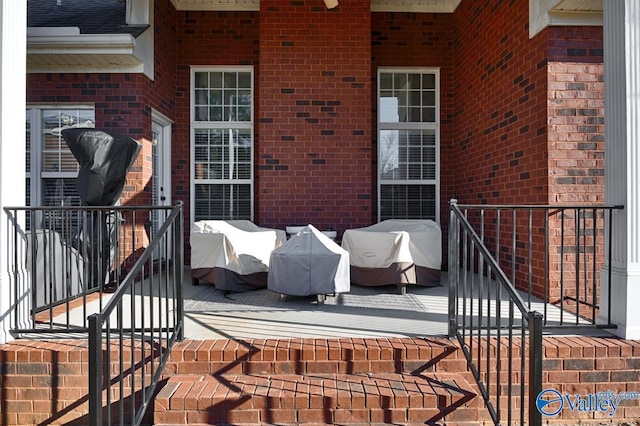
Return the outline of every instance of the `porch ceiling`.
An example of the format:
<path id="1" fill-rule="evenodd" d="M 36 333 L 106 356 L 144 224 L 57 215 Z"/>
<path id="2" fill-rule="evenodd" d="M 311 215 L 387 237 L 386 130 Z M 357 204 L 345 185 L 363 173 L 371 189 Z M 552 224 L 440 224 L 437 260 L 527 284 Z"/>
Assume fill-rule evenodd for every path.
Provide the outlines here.
<path id="1" fill-rule="evenodd" d="M 553 8 L 554 11 L 558 11 L 573 12 L 577 11 L 588 12 L 603 12 L 603 0 L 560 0 Z"/>

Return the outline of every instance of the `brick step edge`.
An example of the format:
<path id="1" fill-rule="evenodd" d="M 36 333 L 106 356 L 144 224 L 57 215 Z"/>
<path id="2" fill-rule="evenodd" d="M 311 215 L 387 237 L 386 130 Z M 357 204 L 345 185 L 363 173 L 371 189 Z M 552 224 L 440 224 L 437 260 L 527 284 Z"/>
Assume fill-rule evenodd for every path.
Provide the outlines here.
<path id="1" fill-rule="evenodd" d="M 174 346 L 164 371 L 165 375 L 201 374 L 276 374 L 361 373 L 372 372 L 409 373 L 439 365 L 439 371 L 454 372 L 466 369 L 466 362 L 457 345 L 446 338 L 374 338 L 366 339 L 346 338 L 344 339 L 309 339 L 255 340 L 239 341 L 231 340 L 185 341 Z"/>
<path id="2" fill-rule="evenodd" d="M 290 375 L 192 375 L 171 377 L 157 395 L 154 408 L 154 420 L 156 425 L 169 424 L 254 424 L 317 423 L 340 424 L 358 423 L 421 422 L 442 420 L 447 416 L 467 421 L 478 420 L 483 406 L 472 387 L 462 376 L 454 373 L 422 374 L 371 374 Z"/>

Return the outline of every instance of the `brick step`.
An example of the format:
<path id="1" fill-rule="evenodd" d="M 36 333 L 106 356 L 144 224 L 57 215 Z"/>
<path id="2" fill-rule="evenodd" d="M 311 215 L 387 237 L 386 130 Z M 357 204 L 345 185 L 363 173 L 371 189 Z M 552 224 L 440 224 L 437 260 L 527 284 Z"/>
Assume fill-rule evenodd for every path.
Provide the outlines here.
<path id="1" fill-rule="evenodd" d="M 360 339 L 353 338 L 333 339 L 299 339 L 239 341 L 231 340 L 185 341 L 175 346 L 164 371 L 164 375 L 185 374 L 213 375 L 230 374 L 328 374 L 351 373 L 411 373 L 427 371 L 444 372 L 459 372 L 466 371 L 466 361 L 456 345 L 446 338 L 382 338 Z"/>
<path id="2" fill-rule="evenodd" d="M 462 375 L 450 373 L 408 374 L 387 373 L 349 374 L 270 374 L 180 375 L 170 377 L 155 399 L 154 425 L 197 424 L 293 424 L 309 423 L 324 424 L 387 423 L 420 423 L 442 421 L 478 421 L 486 417 L 486 411 L 472 387 Z"/>

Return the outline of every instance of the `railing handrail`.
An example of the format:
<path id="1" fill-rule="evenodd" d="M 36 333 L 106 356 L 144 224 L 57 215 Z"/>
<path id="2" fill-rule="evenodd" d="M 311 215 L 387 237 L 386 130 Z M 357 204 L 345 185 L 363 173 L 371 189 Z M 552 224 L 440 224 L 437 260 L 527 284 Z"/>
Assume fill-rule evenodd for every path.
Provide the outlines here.
<path id="1" fill-rule="evenodd" d="M 535 204 L 537 205 L 529 204 L 461 204 L 455 203 L 456 206 L 461 208 L 478 209 L 490 210 L 507 209 L 522 209 L 545 210 L 580 209 L 602 209 L 615 210 L 624 209 L 624 205 L 585 204 L 565 205 L 557 205 L 553 204 L 545 205 Z"/>
<path id="2" fill-rule="evenodd" d="M 541 414 L 537 410 L 535 397 L 542 391 L 542 314 L 528 307 L 497 261 L 457 205 L 457 199 L 450 200 L 449 246 L 449 273 L 451 277 L 449 287 L 449 337 L 456 337 L 491 417 L 495 425 L 500 425 L 501 371 L 501 351 L 499 342 L 496 356 L 495 375 L 497 383 L 495 406 L 492 400 L 488 376 L 484 382 L 480 370 L 473 360 L 471 349 L 473 345 L 473 324 L 469 327 L 472 331 L 470 343 L 465 340 L 467 326 L 463 323 L 463 333 L 456 319 L 459 313 L 458 300 L 458 264 L 460 253 L 451 247 L 456 247 L 453 240 L 459 240 L 459 225 L 466 231 L 465 238 L 470 238 L 472 246 L 476 248 L 483 261 L 488 264 L 487 273 L 489 277 L 494 273 L 497 288 L 506 290 L 510 302 L 509 306 L 516 306 L 520 312 L 523 323 L 527 325 L 528 343 L 522 342 L 520 391 L 520 420 L 524 421 L 525 392 L 528 398 L 528 422 L 533 426 L 540 426 L 542 422 Z M 508 373 L 509 381 L 507 385 L 508 409 L 508 423 L 511 424 L 511 368 L 513 360 L 511 328 L 507 347 Z M 486 329 L 486 345 L 489 346 L 490 320 L 483 326 L 480 319 L 476 326 L 478 331 L 478 347 L 481 344 L 481 330 Z M 524 392 L 525 384 L 525 346 L 528 346 L 528 390 Z M 501 338 L 499 319 L 500 313 L 498 301 L 496 322 L 497 338 Z M 463 303 L 464 317 L 467 315 L 466 299 Z M 527 338 L 526 334 L 522 328 L 522 340 Z M 513 309 L 510 308 L 510 322 L 513 317 Z M 487 370 L 489 365 L 489 353 L 487 352 Z M 481 316 L 481 307 L 477 307 Z M 495 294 L 502 294 L 497 289 Z M 478 348 L 478 355 L 482 349 Z"/>
<path id="3" fill-rule="evenodd" d="M 611 327 L 611 297 L 608 298 L 607 324 L 596 324 L 596 308 L 601 316 L 605 312 L 596 301 L 600 294 L 600 289 L 597 285 L 596 265 L 608 265 L 609 296 L 611 292 L 611 238 L 614 220 L 614 210 L 624 210 L 624 205 L 588 204 L 459 204 L 454 198 L 450 201 L 449 246 L 449 274 L 450 278 L 449 299 L 449 336 L 457 339 L 495 425 L 500 424 L 501 389 L 507 389 L 508 417 L 505 421 L 511 425 L 512 402 L 520 398 L 520 422 L 536 426 L 541 424 L 541 414 L 536 405 L 536 398 L 542 390 L 542 331 L 547 321 L 547 306 L 559 303 L 554 299 L 559 297 L 560 326 L 564 325 L 564 299 L 575 301 L 574 313 L 576 324 L 600 327 Z M 495 364 L 490 364 L 491 341 L 494 337 L 501 341 L 503 328 L 509 329 L 505 346 L 508 370 L 505 376 L 499 348 L 495 353 Z M 519 356 L 512 346 L 513 330 L 519 330 L 521 340 L 520 365 L 514 365 Z M 565 263 L 574 262 L 569 279 L 574 281 L 575 288 L 565 287 Z M 520 392 L 512 393 L 512 369 L 520 372 Z M 542 296 L 544 315 L 532 308 L 532 295 Z M 580 305 L 591 303 L 591 321 L 580 314 Z M 544 257 L 543 268 L 538 264 L 535 273 L 532 266 L 534 253 Z M 509 304 L 508 322 L 503 322 L 500 305 L 505 302 Z M 529 302 L 525 304 L 526 293 L 517 290 L 525 279 L 528 283 Z M 544 214 L 544 231 L 540 234 L 535 233 L 536 226 L 543 226 L 538 221 L 540 212 Z M 568 217 L 575 227 L 565 233 L 565 221 Z M 553 216 L 556 233 L 550 234 L 549 220 Z M 485 353 L 486 371 L 480 360 L 480 353 Z M 559 266 L 559 271 L 548 268 L 550 261 Z M 518 308 L 520 315 L 514 322 L 514 306 Z M 501 219 L 504 210 L 508 211 L 505 223 Z M 555 272 L 553 278 L 554 288 L 549 285 L 550 277 Z M 550 246 L 556 246 L 560 250 L 552 252 Z M 495 244 L 495 254 L 488 248 Z M 527 357 L 529 370 L 524 369 Z M 528 381 L 528 391 L 525 386 L 525 376 Z M 533 289 L 534 277 L 538 287 Z M 539 247 L 534 247 L 534 236 Z M 528 419 L 524 414 L 528 406 Z M 533 217 L 538 218 L 534 227 Z M 510 270 L 511 279 L 505 271 Z M 522 212 L 528 213 L 522 219 Z M 493 301 L 495 312 L 491 311 Z M 505 292 L 508 297 L 501 299 Z"/>
<path id="4" fill-rule="evenodd" d="M 4 212 L 17 211 L 70 211 L 74 210 L 89 211 L 119 211 L 117 210 L 130 211 L 135 210 L 140 211 L 163 210 L 173 210 L 176 206 L 142 206 L 134 205 L 98 206 L 89 206 L 82 205 L 78 206 L 7 206 L 3 207 Z"/>
<path id="5" fill-rule="evenodd" d="M 456 215 L 460 220 L 460 222 L 469 233 L 481 252 L 485 259 L 490 265 L 496 275 L 497 281 L 501 284 L 503 288 L 507 290 L 509 296 L 518 308 L 522 314 L 528 318 L 528 315 L 534 311 L 526 306 L 524 301 L 513 284 L 510 281 L 482 240 L 477 234 L 471 225 L 456 204 L 452 203 L 451 208 Z"/>

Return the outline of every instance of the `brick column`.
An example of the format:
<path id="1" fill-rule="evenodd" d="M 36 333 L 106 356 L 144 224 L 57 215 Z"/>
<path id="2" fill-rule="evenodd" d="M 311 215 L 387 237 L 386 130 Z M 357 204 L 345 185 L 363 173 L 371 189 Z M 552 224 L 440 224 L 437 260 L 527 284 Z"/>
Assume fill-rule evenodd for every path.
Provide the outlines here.
<path id="1" fill-rule="evenodd" d="M 283 228 L 287 225 L 311 223 L 320 229 L 331 227 L 341 232 L 350 227 L 359 227 L 372 224 L 372 209 L 371 132 L 371 26 L 369 1 L 359 0 L 340 1 L 339 7 L 328 10 L 321 0 L 284 1 L 280 0 L 260 0 L 260 55 L 258 78 L 257 155 L 257 180 L 256 184 L 257 218 L 261 225 Z"/>
<path id="2" fill-rule="evenodd" d="M 607 307 L 610 298 L 612 309 L 612 322 L 618 325 L 615 334 L 628 339 L 640 339 L 640 310 L 637 305 L 640 298 L 640 189 L 638 185 L 640 181 L 640 87 L 638 77 L 640 69 L 640 3 L 636 0 L 604 1 L 605 109 L 605 198 L 607 204 L 623 204 L 625 209 L 614 214 L 614 230 L 607 229 L 607 233 L 612 232 L 612 260 L 610 265 L 605 265 L 602 275 L 603 296 L 601 305 Z M 611 269 L 611 295 L 607 294 L 608 273 Z"/>
<path id="3" fill-rule="evenodd" d="M 2 1 L 0 5 L 0 68 L 1 101 L 0 110 L 0 209 L 6 206 L 21 206 L 25 204 L 25 146 L 26 66 L 26 2 L 16 1 Z M 0 344 L 10 340 L 8 318 L 8 312 L 11 302 L 11 283 L 8 278 L 6 221 L 8 217 L 0 210 L 1 225 L 0 238 Z"/>

